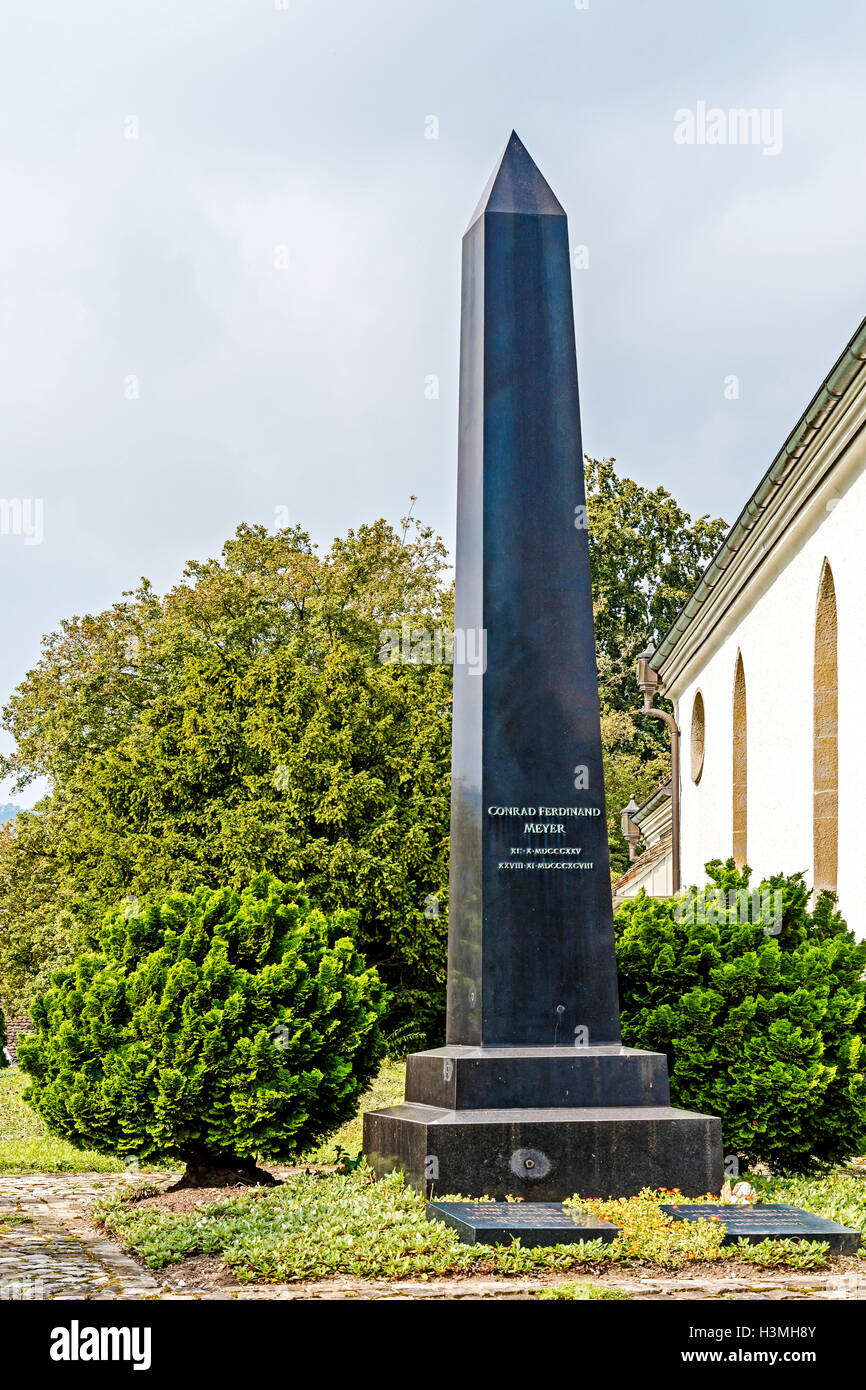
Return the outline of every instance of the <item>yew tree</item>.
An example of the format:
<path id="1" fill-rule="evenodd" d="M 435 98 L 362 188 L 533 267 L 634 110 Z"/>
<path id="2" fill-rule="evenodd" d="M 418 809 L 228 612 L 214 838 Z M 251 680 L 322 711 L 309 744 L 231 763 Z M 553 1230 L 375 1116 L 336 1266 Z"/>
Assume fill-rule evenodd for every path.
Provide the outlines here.
<path id="1" fill-rule="evenodd" d="M 833 895 L 824 891 L 812 904 L 802 873 L 765 879 L 753 899 L 749 871 L 728 862 L 709 862 L 710 886 L 688 890 L 679 900 L 651 898 L 643 894 L 625 903 L 615 920 L 623 1041 L 629 1046 L 667 1053 L 673 1104 L 721 1117 L 724 1149 L 747 1165 L 759 1160 L 782 1172 L 806 1169 L 816 1160 L 834 1162 L 863 1152 L 866 1138 L 866 942 L 857 941 L 837 910 Z"/>
<path id="2" fill-rule="evenodd" d="M 147 1162 L 184 1162 L 187 1168 L 180 1185 L 203 1186 L 269 1180 L 256 1161 L 291 1161 L 351 1118 L 382 1057 L 383 986 L 356 951 L 353 915 L 339 911 L 327 917 L 296 888 L 261 874 L 244 891 L 197 889 L 193 894 L 173 893 L 147 904 L 129 903 L 107 915 L 95 951 L 80 955 L 71 968 L 57 971 L 48 990 L 35 999 L 32 1010 L 35 1031 L 20 1042 L 19 1061 L 31 1080 L 25 1096 L 53 1132 L 78 1146 Z"/>

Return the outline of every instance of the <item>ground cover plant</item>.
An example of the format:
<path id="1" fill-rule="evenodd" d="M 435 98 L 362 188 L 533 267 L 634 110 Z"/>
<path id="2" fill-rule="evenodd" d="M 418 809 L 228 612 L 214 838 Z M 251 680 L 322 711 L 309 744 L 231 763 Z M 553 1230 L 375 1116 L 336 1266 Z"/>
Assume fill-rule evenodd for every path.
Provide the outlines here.
<path id="1" fill-rule="evenodd" d="M 607 1211 L 623 1220 L 624 1237 L 607 1246 L 598 1241 L 525 1249 L 517 1241 L 507 1246 L 468 1246 L 446 1225 L 425 1219 L 426 1199 L 405 1185 L 398 1173 L 376 1183 L 364 1167 L 346 1173 L 306 1171 L 291 1176 L 281 1188 L 253 1189 L 179 1213 L 160 1206 L 155 1189 L 145 1189 L 145 1200 L 130 1199 L 129 1194 L 104 1200 L 94 1210 L 94 1218 L 151 1268 L 160 1269 L 197 1255 L 219 1256 L 240 1282 L 284 1282 L 346 1276 L 387 1279 L 476 1274 L 510 1275 L 615 1268 L 647 1263 L 673 1271 L 690 1262 L 746 1261 L 757 1267 L 822 1268 L 827 1262 L 826 1246 L 816 1242 L 764 1242 L 762 1246 L 722 1245 L 722 1224 L 709 1221 L 686 1227 L 661 1212 L 661 1203 L 677 1199 L 667 1192 L 649 1193 L 618 1203 L 574 1202 L 582 1208 Z"/>
<path id="2" fill-rule="evenodd" d="M 618 1288 L 600 1286 L 589 1283 L 564 1282 L 539 1291 L 536 1296 L 538 1300 L 545 1301 L 567 1300 L 572 1301 L 616 1301 L 629 1299 L 634 1296 Z"/>

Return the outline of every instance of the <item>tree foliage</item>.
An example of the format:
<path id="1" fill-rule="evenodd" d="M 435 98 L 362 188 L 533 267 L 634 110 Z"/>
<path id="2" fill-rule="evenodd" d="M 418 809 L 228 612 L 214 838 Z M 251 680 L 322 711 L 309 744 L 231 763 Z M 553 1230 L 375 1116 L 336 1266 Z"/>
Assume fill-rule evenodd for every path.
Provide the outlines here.
<path id="1" fill-rule="evenodd" d="M 367 969 L 355 946 L 352 914 L 338 910 L 329 919 L 295 888 L 262 874 L 244 891 L 197 889 L 194 894 L 171 893 L 162 900 L 109 913 L 99 934 L 99 950 L 80 955 L 71 969 L 57 971 L 50 987 L 33 1005 L 34 1032 L 20 1041 L 19 1058 L 31 1079 L 25 1096 L 54 1132 L 79 1147 L 151 1161 L 183 1159 L 192 1176 L 261 1159 L 291 1160 L 351 1118 L 383 1055 L 379 1021 L 385 1004 L 377 972 Z"/>
<path id="2" fill-rule="evenodd" d="M 586 459 L 585 468 L 594 615 L 602 724 L 609 837 L 614 874 L 624 868 L 629 855 L 619 827 L 620 811 L 634 793 L 643 802 L 669 773 L 669 734 L 662 721 L 643 718 L 639 713 L 642 701 L 634 676 L 636 657 L 649 644 L 654 645 L 674 620 L 728 529 L 723 519 L 692 518 L 662 486 L 651 490 L 617 473 L 613 459 Z M 672 709 L 667 700 L 657 699 L 658 708 Z"/>
<path id="3" fill-rule="evenodd" d="M 43 641 L 42 656 L 8 701 L 2 720 L 15 745 L 0 771 L 22 785 L 46 777 L 51 794 L 0 830 L 0 993 L 19 1010 L 83 949 L 92 948 L 105 910 L 126 895 L 140 899 L 201 886 L 239 888 L 260 871 L 299 881 L 322 911 L 356 910 L 358 946 L 393 994 L 388 1026 L 392 1036 L 417 1045 L 441 1039 L 446 964 L 451 667 L 378 660 L 382 631 L 451 628 L 453 604 L 442 541 L 417 520 L 396 530 L 382 520 L 348 533 L 321 556 L 299 526 L 269 534 L 263 527 L 241 526 L 216 559 L 188 563 L 181 582 L 162 598 L 146 580 L 104 612 L 71 618 Z M 632 792 L 647 796 L 666 773 L 666 751 L 657 723 L 634 717 L 633 658 L 652 628 L 664 625 L 695 580 L 721 524 L 690 519 L 662 489 L 651 492 L 614 473 L 612 461 L 586 463 L 611 845 L 619 868 L 626 852 L 618 828 L 619 810 Z"/>
<path id="4" fill-rule="evenodd" d="M 619 909 L 616 924 L 623 1040 L 628 1046 L 666 1052 L 669 1063 L 673 1104 L 721 1117 L 725 1150 L 749 1164 L 759 1159 L 777 1170 L 801 1170 L 814 1159 L 837 1160 L 862 1152 L 866 1142 L 865 943 L 856 941 L 836 910 L 834 896 L 823 892 L 812 909 L 802 874 L 772 877 L 760 885 L 759 912 L 744 910 L 750 870 L 737 871 L 732 860 L 707 864 L 712 886 L 675 902 L 640 895 Z M 781 894 L 781 915 L 774 911 L 774 894 Z"/>
<path id="5" fill-rule="evenodd" d="M 654 644 L 672 624 L 728 529 L 724 519 L 692 518 L 662 486 L 651 490 L 616 472 L 614 459 L 598 460 L 587 458 L 585 468 L 594 613 L 602 708 L 632 711 L 642 703 L 634 677 L 635 659 L 648 642 Z M 651 731 L 658 735 L 658 726 L 650 724 Z"/>
<path id="6" fill-rule="evenodd" d="M 668 751 L 651 737 L 633 715 L 623 710 L 609 709 L 601 713 L 601 727 L 611 870 L 614 880 L 624 873 L 629 861 L 627 844 L 620 830 L 620 812 L 634 794 L 640 804 L 647 799 L 670 774 L 670 759 Z"/>
<path id="7" fill-rule="evenodd" d="M 450 626 L 450 592 L 442 582 L 445 554 L 440 540 L 419 524 L 400 535 L 383 521 L 339 539 L 321 559 L 300 529 L 270 535 L 261 527 L 241 527 L 217 560 L 188 564 L 182 583 L 160 600 L 147 582 L 103 614 L 71 619 L 45 641 L 41 660 L 11 698 L 3 717 L 17 744 L 3 771 L 24 781 L 48 776 L 52 794 L 0 832 L 0 981 L 20 1006 L 94 938 L 106 908 L 126 895 L 141 899 L 201 887 L 240 887 L 260 871 L 298 881 L 323 911 L 353 910 L 357 944 L 394 992 L 391 1028 L 411 1026 L 421 1038 L 438 1030 L 442 1014 L 447 940 L 447 845 L 450 786 L 450 667 L 379 662 L 379 633 L 388 626 Z"/>

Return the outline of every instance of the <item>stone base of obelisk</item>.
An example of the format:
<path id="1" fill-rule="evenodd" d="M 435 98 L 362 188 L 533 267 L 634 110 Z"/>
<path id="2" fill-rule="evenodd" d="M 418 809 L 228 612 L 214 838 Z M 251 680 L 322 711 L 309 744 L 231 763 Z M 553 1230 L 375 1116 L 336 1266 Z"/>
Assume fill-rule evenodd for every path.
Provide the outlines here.
<path id="1" fill-rule="evenodd" d="M 399 1168 L 412 1186 L 426 1194 L 556 1201 L 572 1195 L 602 1197 L 635 1195 L 643 1188 L 676 1188 L 689 1197 L 720 1192 L 723 1172 L 720 1119 L 670 1107 L 666 1057 L 616 1046 L 577 1048 L 447 1047 L 408 1058 L 405 1103 L 364 1115 L 364 1154 L 377 1177 Z"/>

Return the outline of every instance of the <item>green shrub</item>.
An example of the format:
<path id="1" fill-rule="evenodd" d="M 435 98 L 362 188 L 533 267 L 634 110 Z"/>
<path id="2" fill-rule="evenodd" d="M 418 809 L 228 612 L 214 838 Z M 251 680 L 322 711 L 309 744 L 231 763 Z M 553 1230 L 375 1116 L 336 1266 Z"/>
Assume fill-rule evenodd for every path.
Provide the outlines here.
<path id="1" fill-rule="evenodd" d="M 623 1041 L 628 1045 L 667 1053 L 673 1103 L 722 1117 L 724 1149 L 747 1163 L 762 1161 L 776 1171 L 802 1171 L 815 1159 L 835 1161 L 863 1151 L 866 1141 L 866 1060 L 863 1004 L 866 943 L 857 942 L 836 910 L 834 895 L 822 893 L 811 910 L 802 874 L 775 877 L 762 882 L 763 906 L 755 920 L 744 921 L 743 899 L 734 907 L 730 894 L 748 890 L 749 869 L 738 872 L 731 861 L 706 865 L 713 886 L 681 897 L 679 903 L 640 896 L 621 907 L 616 922 Z M 781 913 L 772 910 L 775 893 L 780 894 Z"/>
<path id="2" fill-rule="evenodd" d="M 124 1161 L 87 1149 L 76 1148 L 63 1139 L 49 1133 L 43 1121 L 24 1101 L 28 1079 L 21 1067 L 10 1067 L 0 1075 L 0 1175 L 7 1174 L 75 1172 L 124 1172 Z"/>
<path id="3" fill-rule="evenodd" d="M 255 1159 L 289 1160 L 351 1118 L 383 1055 L 379 1021 L 384 1008 L 383 990 L 375 971 L 366 969 L 351 938 L 352 914 L 315 912 L 297 889 L 261 874 L 240 894 L 227 889 L 171 894 L 160 903 L 111 912 L 100 931 L 100 952 L 81 956 L 72 969 L 58 971 L 33 1008 L 34 1033 L 20 1043 L 20 1061 L 32 1080 L 25 1097 L 55 1134 L 103 1153 L 133 1155 L 140 1161 L 183 1159 L 189 1182 L 211 1182 L 230 1171 L 255 1175 Z"/>

